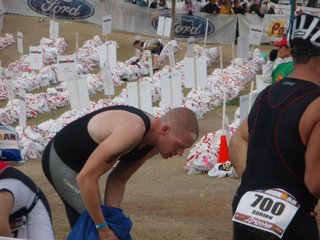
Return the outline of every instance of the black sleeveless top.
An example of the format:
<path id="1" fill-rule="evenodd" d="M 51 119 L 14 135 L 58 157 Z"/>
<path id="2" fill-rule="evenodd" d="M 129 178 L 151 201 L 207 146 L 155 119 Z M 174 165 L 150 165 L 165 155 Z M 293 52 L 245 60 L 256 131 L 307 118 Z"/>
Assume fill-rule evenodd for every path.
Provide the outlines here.
<path id="1" fill-rule="evenodd" d="M 301 141 L 299 131 L 299 123 L 302 115 L 310 103 L 320 96 L 320 87 L 310 82 L 301 80 L 287 78 L 266 88 L 257 98 L 251 111 L 248 118 L 249 138 L 247 156 L 247 165 L 242 177 L 241 182 L 234 200 L 234 209 L 242 195 L 247 191 L 259 189 L 282 188 L 295 196 L 301 205 L 300 210 L 304 212 L 313 210 L 318 200 L 310 194 L 304 183 L 305 161 L 305 147 Z"/>
<path id="2" fill-rule="evenodd" d="M 115 106 L 103 108 L 83 116 L 69 124 L 65 127 L 59 131 L 53 139 L 55 151 L 64 163 L 65 163 L 75 171 L 78 172 L 80 171 L 91 154 L 95 150 L 98 145 L 90 136 L 87 129 L 88 123 L 96 114 L 106 111 L 115 110 L 122 110 L 130 112 L 135 114 L 141 117 L 145 125 L 145 130 L 144 137 L 149 130 L 151 124 L 149 118 L 147 114 L 141 110 L 130 106 L 119 105 L 121 106 Z M 141 159 L 149 153 L 153 148 L 151 145 L 147 145 L 140 149 L 141 141 L 132 151 L 120 157 L 119 160 L 124 161 L 136 161 Z"/>

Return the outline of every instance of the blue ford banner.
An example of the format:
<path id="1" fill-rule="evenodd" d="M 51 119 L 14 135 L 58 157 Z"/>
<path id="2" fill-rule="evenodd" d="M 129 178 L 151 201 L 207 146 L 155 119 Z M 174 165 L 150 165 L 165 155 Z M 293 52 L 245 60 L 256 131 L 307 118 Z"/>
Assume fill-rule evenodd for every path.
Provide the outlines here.
<path id="1" fill-rule="evenodd" d="M 40 14 L 48 16 L 53 16 L 53 13 L 56 18 L 71 19 L 84 19 L 89 17 L 94 14 L 94 9 L 90 3 L 84 0 L 28 0 L 28 4 L 30 8 Z"/>
<path id="2" fill-rule="evenodd" d="M 174 24 L 174 28 L 176 35 L 176 37 L 183 38 L 190 38 L 188 37 L 193 36 L 196 38 L 200 37 L 204 37 L 205 35 L 207 21 L 206 19 L 199 16 L 184 15 L 180 14 L 182 15 L 176 15 L 176 20 Z M 215 28 L 213 24 L 209 21 L 208 20 L 208 25 L 207 36 L 208 36 L 213 33 L 214 33 Z M 152 26 L 156 29 L 157 29 L 158 23 L 158 17 L 152 20 Z M 161 15 L 167 17 L 171 17 L 171 14 L 164 14 L 166 15 Z"/>

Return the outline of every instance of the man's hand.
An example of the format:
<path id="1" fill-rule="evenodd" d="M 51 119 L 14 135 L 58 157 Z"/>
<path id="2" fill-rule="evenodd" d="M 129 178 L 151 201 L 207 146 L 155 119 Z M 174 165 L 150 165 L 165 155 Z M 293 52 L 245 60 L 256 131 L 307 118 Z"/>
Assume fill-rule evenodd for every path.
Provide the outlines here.
<path id="1" fill-rule="evenodd" d="M 139 59 L 136 60 L 131 63 L 131 65 L 138 65 Z"/>
<path id="2" fill-rule="evenodd" d="M 274 49 L 270 51 L 269 56 L 270 61 L 274 61 L 277 57 L 278 51 L 277 49 Z"/>
<path id="3" fill-rule="evenodd" d="M 114 233 L 110 228 L 106 227 L 107 228 L 102 228 L 98 230 L 99 236 L 99 240 L 118 240 L 118 239 Z"/>

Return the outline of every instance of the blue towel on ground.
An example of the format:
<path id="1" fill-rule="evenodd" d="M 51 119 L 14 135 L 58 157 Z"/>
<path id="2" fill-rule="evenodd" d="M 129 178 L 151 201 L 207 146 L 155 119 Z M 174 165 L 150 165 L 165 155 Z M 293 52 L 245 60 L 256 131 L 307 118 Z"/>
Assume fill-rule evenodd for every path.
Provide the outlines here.
<path id="1" fill-rule="evenodd" d="M 120 240 L 131 240 L 130 231 L 132 227 L 132 223 L 129 217 L 128 217 L 123 213 L 122 209 L 118 208 L 109 207 L 102 205 L 101 208 L 104 215 L 109 226 Z M 95 225 L 86 209 L 77 221 L 70 233 L 67 240 L 95 240 L 99 239 L 98 232 L 96 229 Z"/>

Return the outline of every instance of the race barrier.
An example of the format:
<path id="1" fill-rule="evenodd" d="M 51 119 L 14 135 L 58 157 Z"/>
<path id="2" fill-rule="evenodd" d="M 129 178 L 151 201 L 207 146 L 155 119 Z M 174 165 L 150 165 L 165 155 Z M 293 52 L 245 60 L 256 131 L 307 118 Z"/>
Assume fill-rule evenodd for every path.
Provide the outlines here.
<path id="1" fill-rule="evenodd" d="M 30 16 L 47 17 L 73 21 L 85 21 L 99 25 L 102 25 L 102 19 L 106 16 L 110 16 L 113 29 L 120 30 L 145 35 L 156 36 L 159 16 L 171 17 L 171 10 L 161 11 L 135 5 L 124 1 L 112 0 L 99 1 L 93 0 L 49 1 L 50 0 L 2 0 L 0 3 L 1 12 Z M 249 14 L 243 15 L 226 15 L 220 14 L 214 15 L 205 13 L 197 12 L 192 15 L 186 14 L 179 10 L 176 11 L 174 25 L 175 36 L 177 40 L 185 40 L 191 36 L 195 37 L 198 42 L 202 42 L 206 39 L 206 43 L 223 43 L 230 44 L 234 42 L 236 37 L 237 22 L 240 36 L 247 36 L 251 25 L 263 26 L 263 30 L 262 43 L 272 41 L 276 38 L 280 38 L 287 28 L 289 19 L 290 6 L 276 4 L 276 14 L 272 15 L 267 15 L 263 18 L 256 15 Z M 320 11 L 314 8 L 298 7 L 305 11 L 320 15 Z"/>

